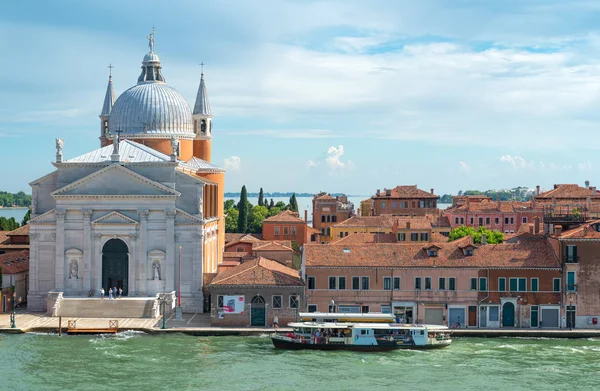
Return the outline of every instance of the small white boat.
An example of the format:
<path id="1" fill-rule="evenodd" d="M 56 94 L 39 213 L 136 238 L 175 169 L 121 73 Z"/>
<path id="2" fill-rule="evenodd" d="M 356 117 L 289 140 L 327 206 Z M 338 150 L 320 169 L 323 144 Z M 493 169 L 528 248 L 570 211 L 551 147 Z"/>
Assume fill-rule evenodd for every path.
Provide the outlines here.
<path id="1" fill-rule="evenodd" d="M 284 334 L 276 334 L 272 336 L 272 342 L 276 348 L 287 349 L 343 350 L 370 351 L 384 351 L 400 349 L 435 349 L 447 347 L 452 343 L 451 332 L 446 326 L 433 325 L 382 323 L 344 323 L 322 322 L 299 322 L 288 324 L 294 331 Z"/>

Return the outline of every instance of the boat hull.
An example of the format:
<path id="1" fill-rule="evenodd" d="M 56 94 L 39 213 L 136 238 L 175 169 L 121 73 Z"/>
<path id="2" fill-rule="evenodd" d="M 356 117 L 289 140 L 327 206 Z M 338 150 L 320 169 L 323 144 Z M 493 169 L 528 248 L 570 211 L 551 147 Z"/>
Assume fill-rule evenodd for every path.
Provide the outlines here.
<path id="1" fill-rule="evenodd" d="M 271 337 L 272 341 L 275 348 L 279 349 L 298 350 L 344 350 L 353 351 L 376 352 L 405 349 L 416 350 L 423 350 L 440 349 L 449 346 L 449 344 L 421 345 L 401 344 L 358 345 L 348 344 L 318 344 L 300 343 L 281 339 L 276 337 Z"/>

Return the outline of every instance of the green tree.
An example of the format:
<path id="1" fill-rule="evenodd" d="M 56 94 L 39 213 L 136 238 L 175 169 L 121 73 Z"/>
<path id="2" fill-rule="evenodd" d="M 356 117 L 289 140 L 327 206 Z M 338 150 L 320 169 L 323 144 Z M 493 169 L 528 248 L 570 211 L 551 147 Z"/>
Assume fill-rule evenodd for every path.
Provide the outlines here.
<path id="1" fill-rule="evenodd" d="M 263 188 L 261 187 L 259 192 L 258 201 L 258 205 L 261 206 L 265 206 L 264 203 L 264 197 Z"/>
<path id="2" fill-rule="evenodd" d="M 232 208 L 236 207 L 235 201 L 233 199 L 229 199 L 225 201 L 224 206 L 224 210 L 226 211 Z"/>
<path id="3" fill-rule="evenodd" d="M 262 233 L 262 226 L 263 220 L 269 217 L 269 210 L 264 206 L 257 205 L 253 207 L 250 211 L 248 219 L 248 228 L 249 232 L 254 233 Z"/>
<path id="4" fill-rule="evenodd" d="M 280 209 L 280 210 L 284 210 L 287 209 L 287 205 L 282 201 L 278 201 L 280 202 L 277 202 L 274 206 Z"/>
<path id="5" fill-rule="evenodd" d="M 269 209 L 274 207 L 275 205 L 273 199 L 271 198 L 270 200 Z"/>
<path id="6" fill-rule="evenodd" d="M 28 210 L 23 219 L 21 223 L 21 227 L 22 226 L 26 225 L 29 221 L 31 217 L 31 209 L 28 209 Z"/>
<path id="7" fill-rule="evenodd" d="M 7 230 L 8 224 L 8 219 L 5 218 L 7 217 L 1 216 L 0 217 L 0 230 L 3 231 Z"/>
<path id="8" fill-rule="evenodd" d="M 295 193 L 293 193 L 289 201 L 290 209 L 295 212 L 298 212 L 298 204 L 297 202 Z"/>
<path id="9" fill-rule="evenodd" d="M 234 233 L 238 231 L 238 228 L 237 223 L 238 225 L 239 212 L 236 208 L 232 207 L 226 211 L 225 226 L 225 232 L 228 233 Z"/>
<path id="10" fill-rule="evenodd" d="M 283 211 L 279 208 L 274 206 L 275 207 L 270 208 L 269 211 L 269 217 L 277 215 Z"/>
<path id="11" fill-rule="evenodd" d="M 480 226 L 477 230 L 474 227 L 460 226 L 451 231 L 449 237 L 449 242 L 462 238 L 466 236 L 473 236 L 473 243 L 477 244 L 481 244 L 483 234 L 487 235 L 486 236 L 486 242 L 489 244 L 498 244 L 504 242 L 504 234 L 497 230 L 490 230 Z"/>
<path id="12" fill-rule="evenodd" d="M 247 198 L 247 191 L 245 185 L 241 188 L 240 200 L 238 204 L 238 209 L 239 213 L 238 218 L 237 231 L 240 233 L 244 233 L 248 232 L 248 213 L 250 208 L 248 206 L 249 202 Z"/>

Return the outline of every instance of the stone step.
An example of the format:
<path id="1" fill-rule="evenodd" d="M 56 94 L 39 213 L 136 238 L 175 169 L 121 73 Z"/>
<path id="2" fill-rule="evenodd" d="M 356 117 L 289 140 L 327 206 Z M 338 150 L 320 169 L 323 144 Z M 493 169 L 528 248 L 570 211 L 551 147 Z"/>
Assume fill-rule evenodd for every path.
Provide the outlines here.
<path id="1" fill-rule="evenodd" d="M 154 311 L 156 300 L 155 298 L 123 298 L 119 299 L 79 298 L 62 298 L 58 312 L 58 316 L 71 317 L 120 318 L 150 318 L 159 316 Z"/>

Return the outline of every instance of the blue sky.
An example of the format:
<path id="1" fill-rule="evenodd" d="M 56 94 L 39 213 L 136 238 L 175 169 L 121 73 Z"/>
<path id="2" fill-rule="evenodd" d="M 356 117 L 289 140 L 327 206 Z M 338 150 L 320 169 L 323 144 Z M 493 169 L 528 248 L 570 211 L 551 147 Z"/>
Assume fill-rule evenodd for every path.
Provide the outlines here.
<path id="1" fill-rule="evenodd" d="M 193 104 L 200 76 L 199 62 L 206 62 L 205 75 L 214 118 L 213 163 L 227 167 L 226 191 L 236 191 L 245 183 L 250 190 L 313 192 L 322 190 L 362 195 L 399 184 L 415 184 L 426 190 L 433 188 L 440 194 L 462 190 L 523 186 L 549 188 L 555 183 L 594 183 L 599 166 L 600 90 L 600 4 L 596 1 L 352 1 L 98 1 L 49 1 L 4 3 L 0 17 L 3 86 L 0 90 L 0 145 L 4 163 L 0 173 L 0 189 L 29 191 L 28 182 L 53 170 L 54 137 L 65 138 L 64 157 L 68 159 L 99 147 L 99 118 L 108 75 L 107 65 L 111 62 L 117 95 L 136 83 L 141 60 L 147 49 L 146 34 L 156 25 L 156 52 L 160 55 L 167 83 L 177 89 Z"/>

